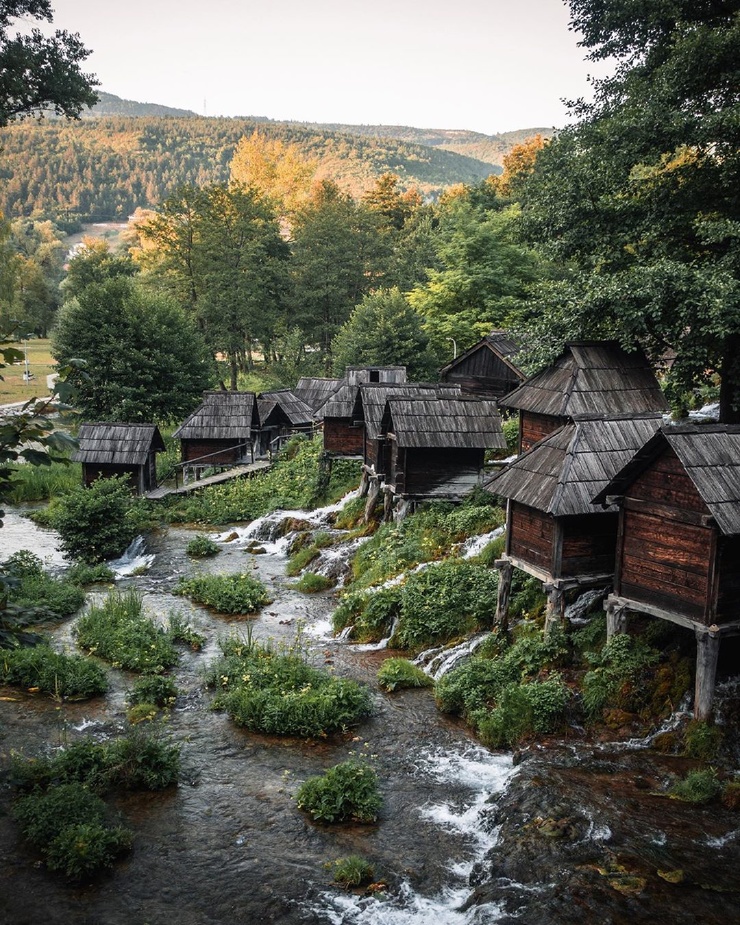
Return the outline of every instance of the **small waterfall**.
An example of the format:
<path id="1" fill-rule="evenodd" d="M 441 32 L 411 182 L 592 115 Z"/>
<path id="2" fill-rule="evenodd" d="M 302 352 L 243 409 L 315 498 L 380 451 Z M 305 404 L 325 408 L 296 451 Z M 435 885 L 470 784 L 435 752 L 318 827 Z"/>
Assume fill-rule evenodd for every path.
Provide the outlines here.
<path id="1" fill-rule="evenodd" d="M 455 667 L 468 659 L 490 634 L 488 631 L 475 636 L 464 642 L 449 648 L 431 649 L 422 653 L 414 660 L 414 664 L 419 665 L 431 677 L 437 681 Z M 430 656 L 425 664 L 425 656 Z"/>
<path id="2" fill-rule="evenodd" d="M 307 570 L 336 581 L 338 588 L 342 586 L 349 570 L 350 561 L 357 549 L 370 539 L 370 537 L 357 537 L 326 548 L 322 549 L 318 558 L 307 566 Z"/>
<path id="3" fill-rule="evenodd" d="M 587 591 L 582 594 L 571 604 L 566 607 L 565 612 L 565 619 L 573 625 L 584 625 L 590 622 L 591 617 L 586 618 L 585 616 L 591 609 L 596 600 L 603 599 L 606 595 L 609 589 L 605 588 L 603 589 L 594 589 Z"/>
<path id="4" fill-rule="evenodd" d="M 688 692 L 673 713 L 665 719 L 661 725 L 643 738 L 633 738 L 620 742 L 613 742 L 598 746 L 599 750 L 636 750 L 649 748 L 657 737 L 665 733 L 674 731 L 693 716 L 690 710 L 692 695 Z"/>
<path id="5" fill-rule="evenodd" d="M 382 639 L 376 643 L 359 644 L 353 647 L 358 651 L 378 651 L 386 649 L 391 639 L 395 634 L 397 630 L 400 618 L 396 617 L 393 622 L 389 635 Z"/>
<path id="6" fill-rule="evenodd" d="M 503 535 L 505 531 L 505 526 L 500 526 L 489 532 L 478 536 L 470 537 L 463 542 L 460 548 L 460 556 L 465 559 L 469 559 L 479 555 L 488 544 L 492 541 Z"/>
<path id="7" fill-rule="evenodd" d="M 140 535 L 133 540 L 121 557 L 107 563 L 114 575 L 116 580 L 138 574 L 149 569 L 155 558 L 155 554 L 146 554 L 146 544 L 144 538 Z"/>

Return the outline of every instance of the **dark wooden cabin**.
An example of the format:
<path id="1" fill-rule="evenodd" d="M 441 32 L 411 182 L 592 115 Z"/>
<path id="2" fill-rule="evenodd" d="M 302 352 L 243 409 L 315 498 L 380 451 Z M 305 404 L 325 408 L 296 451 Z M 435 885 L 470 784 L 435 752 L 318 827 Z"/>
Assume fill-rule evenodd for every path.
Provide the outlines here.
<path id="1" fill-rule="evenodd" d="M 283 442 L 293 434 L 301 434 L 312 435 L 314 427 L 314 415 L 312 409 L 291 390 L 285 389 L 262 393 L 257 397 L 257 402 L 260 425 L 260 456 L 279 450 Z"/>
<path id="2" fill-rule="evenodd" d="M 389 444 L 389 456 L 385 486 L 398 498 L 411 501 L 439 498 L 458 500 L 482 483 L 485 450 L 506 448 L 496 403 L 492 400 L 478 399 L 471 396 L 410 398 L 396 397 L 392 392 L 387 400 L 381 427 L 383 437 Z"/>
<path id="3" fill-rule="evenodd" d="M 78 438 L 80 447 L 71 459 L 82 464 L 83 482 L 86 487 L 98 479 L 114 476 L 127 476 L 133 489 L 140 495 L 156 487 L 156 453 L 165 450 L 164 442 L 156 425 L 143 424 L 87 423 L 80 426 Z"/>
<path id="4" fill-rule="evenodd" d="M 601 503 L 618 502 L 620 509 L 614 593 L 607 600 L 610 633 L 624 631 L 627 611 L 642 612 L 695 630 L 698 648 L 695 711 L 696 718 L 707 719 L 711 710 L 720 637 L 740 633 L 740 426 L 714 425 L 686 425 L 663 428 L 614 476 L 595 498 Z"/>
<path id="5" fill-rule="evenodd" d="M 653 412 L 665 412 L 670 409 L 649 363 L 641 349 L 628 353 L 613 341 L 570 342 L 559 357 L 549 366 L 523 383 L 519 387 L 499 401 L 500 405 L 520 412 L 519 451 L 524 452 L 569 421 L 585 416 L 612 418 L 627 414 L 636 415 Z"/>
<path id="6" fill-rule="evenodd" d="M 364 421 L 354 416 L 355 405 L 361 385 L 366 383 L 401 384 L 406 382 L 406 367 L 347 367 L 344 382 L 326 403 L 320 413 L 323 420 L 324 450 L 328 456 L 364 457 Z"/>
<path id="7" fill-rule="evenodd" d="M 519 348 L 506 331 L 494 330 L 449 363 L 440 370 L 440 378 L 443 382 L 459 385 L 463 391 L 498 398 L 508 394 L 524 381 L 526 377 L 515 364 L 515 358 Z"/>
<path id="8" fill-rule="evenodd" d="M 254 460 L 254 442 L 259 432 L 259 419 L 258 408 L 255 394 L 250 392 L 213 391 L 204 393 L 202 403 L 172 435 L 181 441 L 181 456 L 188 469 L 198 472 L 211 467 L 228 467 Z"/>
<path id="9" fill-rule="evenodd" d="M 610 583 L 614 573 L 618 525 L 617 506 L 603 508 L 593 505 L 592 499 L 661 425 L 661 416 L 581 421 L 566 424 L 530 449 L 506 468 L 486 481 L 485 490 L 507 499 L 507 525 L 505 555 L 496 563 L 501 572 L 498 620 L 505 625 L 512 568 L 517 568 L 541 580 L 548 595 L 547 629 L 563 618 L 565 592 L 570 589 Z"/>
<path id="10" fill-rule="evenodd" d="M 353 420 L 363 423 L 363 456 L 365 465 L 381 477 L 385 476 L 388 460 L 387 445 L 382 434 L 382 423 L 387 399 L 392 396 L 399 398 L 422 398 L 426 396 L 433 398 L 454 398 L 462 395 L 461 387 L 454 384 L 430 383 L 364 383 L 359 388 L 352 414 Z"/>

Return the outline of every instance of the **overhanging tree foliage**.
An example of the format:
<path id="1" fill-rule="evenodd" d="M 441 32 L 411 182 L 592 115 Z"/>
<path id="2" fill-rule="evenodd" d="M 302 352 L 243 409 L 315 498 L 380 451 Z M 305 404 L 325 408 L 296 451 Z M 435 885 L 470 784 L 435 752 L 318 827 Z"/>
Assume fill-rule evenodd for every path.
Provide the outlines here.
<path id="1" fill-rule="evenodd" d="M 0 0 L 0 128 L 13 121 L 51 108 L 55 113 L 76 119 L 84 106 L 93 106 L 98 98 L 93 88 L 99 83 L 93 76 L 82 72 L 80 65 L 91 54 L 84 46 L 79 35 L 57 29 L 52 37 L 46 37 L 36 27 L 27 35 L 20 34 L 10 35 L 8 31 L 13 21 L 19 18 L 52 21 L 53 13 L 50 0 Z"/>
<path id="2" fill-rule="evenodd" d="M 521 192 L 527 237 L 571 269 L 570 279 L 550 288 L 545 322 L 535 326 L 546 339 L 545 323 L 570 336 L 616 336 L 627 346 L 638 341 L 656 357 L 669 350 L 677 354 L 671 375 L 677 388 L 688 389 L 715 373 L 721 377 L 721 419 L 740 422 L 740 2 L 734 0 L 700 3 L 687 0 L 570 0 L 573 27 L 582 33 L 592 60 L 616 58 L 615 75 L 595 83 L 595 101 L 573 104 L 579 123 L 565 130 L 543 150 Z"/>

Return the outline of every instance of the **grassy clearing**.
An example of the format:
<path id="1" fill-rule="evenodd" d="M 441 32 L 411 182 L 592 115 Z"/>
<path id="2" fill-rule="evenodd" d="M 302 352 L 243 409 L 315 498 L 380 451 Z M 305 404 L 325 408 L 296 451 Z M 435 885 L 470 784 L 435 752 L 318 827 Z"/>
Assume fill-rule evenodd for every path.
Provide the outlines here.
<path id="1" fill-rule="evenodd" d="M 46 339 L 31 339 L 26 342 L 19 342 L 8 345 L 23 352 L 25 343 L 29 364 L 29 368 L 33 378 L 29 383 L 23 380 L 25 366 L 22 360 L 20 364 L 6 367 L 2 372 L 3 379 L 0 383 L 0 404 L 6 404 L 27 401 L 34 397 L 45 398 L 49 393 L 46 377 L 56 371 L 56 363 L 51 356 L 50 349 L 50 341 Z"/>
<path id="2" fill-rule="evenodd" d="M 238 574 L 204 575 L 181 579 L 172 593 L 187 596 L 192 600 L 208 607 L 219 613 L 248 615 L 255 613 L 271 601 L 266 586 L 260 581 L 245 573 Z"/>
<path id="3" fill-rule="evenodd" d="M 222 657 L 209 666 L 206 676 L 206 684 L 217 691 L 213 708 L 225 710 L 236 723 L 254 732 L 277 735 L 320 737 L 349 728 L 371 714 L 372 708 L 368 691 L 353 681 L 335 678 L 327 672 L 308 665 L 299 645 L 284 651 L 258 645 L 248 638 L 230 637 L 221 642 Z"/>

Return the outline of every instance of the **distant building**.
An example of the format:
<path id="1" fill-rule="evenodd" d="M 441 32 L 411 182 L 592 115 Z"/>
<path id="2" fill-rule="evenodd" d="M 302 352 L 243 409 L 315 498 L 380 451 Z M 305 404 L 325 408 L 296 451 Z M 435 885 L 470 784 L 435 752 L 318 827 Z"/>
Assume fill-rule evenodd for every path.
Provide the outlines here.
<path id="1" fill-rule="evenodd" d="M 312 409 L 291 390 L 284 389 L 260 393 L 257 400 L 260 424 L 260 455 L 277 451 L 285 440 L 293 434 L 302 433 L 308 435 L 312 434 L 314 426 L 314 417 Z"/>
<path id="2" fill-rule="evenodd" d="M 362 419 L 355 419 L 354 411 L 359 391 L 363 384 L 402 384 L 406 382 L 406 368 L 397 366 L 378 367 L 347 367 L 345 377 L 341 385 L 327 401 L 320 413 L 324 426 L 324 450 L 326 454 L 334 456 L 364 457 L 364 424 Z"/>
<path id="3" fill-rule="evenodd" d="M 182 461 L 189 468 L 197 472 L 207 468 L 232 466 L 254 460 L 254 442 L 258 437 L 260 424 L 256 397 L 252 392 L 211 391 L 204 393 L 202 403 L 172 435 L 180 440 Z"/>
<path id="4" fill-rule="evenodd" d="M 140 495 L 156 487 L 156 454 L 166 448 L 156 424 L 142 424 L 84 423 L 80 427 L 78 436 L 79 448 L 71 459 L 82 464 L 83 482 L 86 487 L 98 479 L 114 476 L 127 476 L 132 488 Z"/>
<path id="5" fill-rule="evenodd" d="M 526 377 L 515 364 L 516 355 L 519 350 L 519 346 L 506 331 L 495 330 L 462 353 L 440 370 L 440 379 L 444 382 L 458 385 L 466 392 L 500 398 L 515 389 Z"/>

